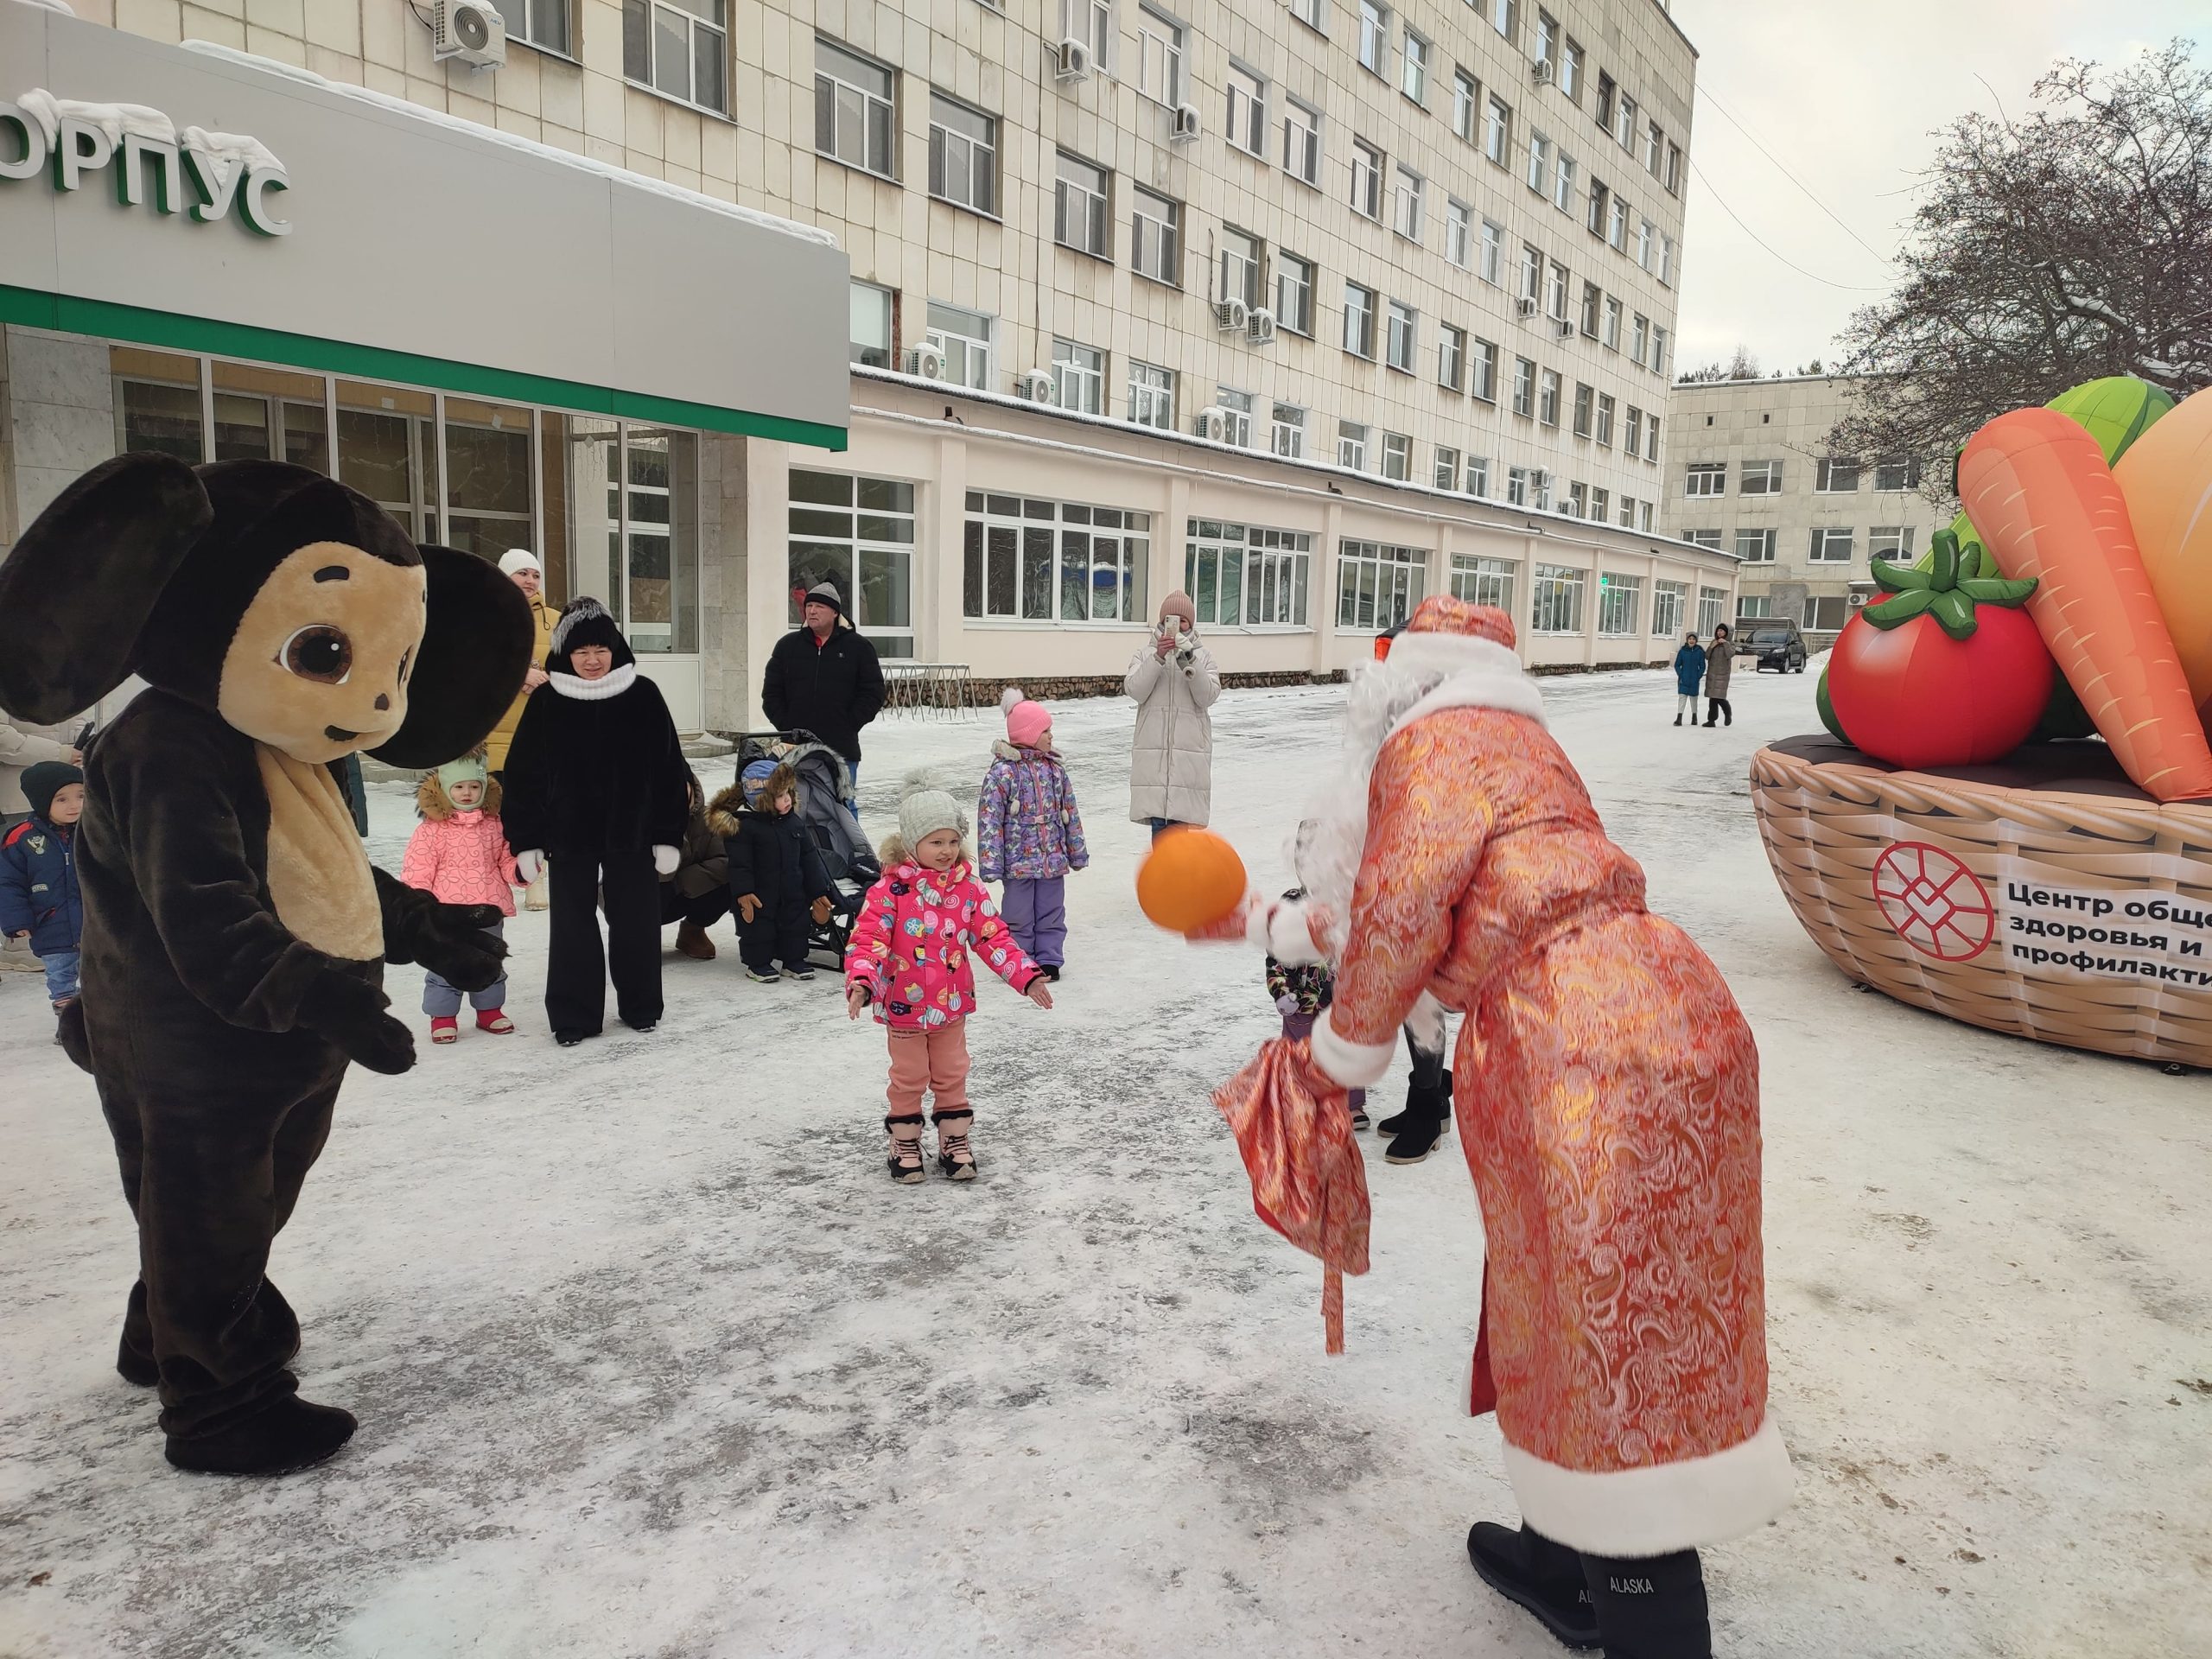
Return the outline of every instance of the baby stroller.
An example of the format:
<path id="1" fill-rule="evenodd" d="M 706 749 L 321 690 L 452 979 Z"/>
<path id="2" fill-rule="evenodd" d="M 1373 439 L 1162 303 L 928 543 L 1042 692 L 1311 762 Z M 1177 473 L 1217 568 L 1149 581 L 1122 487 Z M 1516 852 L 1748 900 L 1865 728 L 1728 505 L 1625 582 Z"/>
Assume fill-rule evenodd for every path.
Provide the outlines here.
<path id="1" fill-rule="evenodd" d="M 879 861 L 867 842 L 851 809 L 857 801 L 849 770 L 842 755 L 807 731 L 747 733 L 739 739 L 738 771 L 760 760 L 791 766 L 800 781 L 796 809 L 833 885 L 832 912 L 827 922 L 810 925 L 810 956 L 830 958 L 841 970 L 860 903 L 881 873 Z"/>

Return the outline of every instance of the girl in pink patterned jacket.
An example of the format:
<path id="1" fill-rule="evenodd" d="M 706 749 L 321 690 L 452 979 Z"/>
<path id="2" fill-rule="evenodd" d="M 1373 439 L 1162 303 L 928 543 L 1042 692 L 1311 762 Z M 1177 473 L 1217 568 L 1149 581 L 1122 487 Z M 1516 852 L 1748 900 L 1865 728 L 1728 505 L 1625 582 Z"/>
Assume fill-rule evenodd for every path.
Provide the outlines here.
<path id="1" fill-rule="evenodd" d="M 900 832 L 880 849 L 884 874 L 861 901 L 845 967 L 849 1017 L 872 1004 L 887 1030 L 890 1056 L 888 1171 L 902 1185 L 925 1179 L 921 1140 L 924 1093 L 933 1093 L 940 1168 L 951 1180 L 971 1180 L 977 1166 L 968 1139 L 972 1120 L 965 1022 L 976 1004 L 973 956 L 1043 1009 L 1053 1005 L 1043 972 L 1021 949 L 996 912 L 965 855 L 966 820 L 950 794 L 910 781 L 899 807 Z"/>
<path id="2" fill-rule="evenodd" d="M 500 785 L 488 775 L 481 748 L 423 777 L 417 791 L 417 806 L 422 820 L 410 842 L 402 863 L 402 880 L 448 903 L 495 906 L 509 918 L 516 912 L 511 889 L 522 885 L 499 815 Z M 461 992 L 435 973 L 426 973 L 422 1009 L 430 1018 L 431 1042 L 443 1046 L 457 1040 Z M 479 1030 L 504 1035 L 515 1030 L 503 1009 L 507 984 L 504 976 L 492 985 L 468 995 Z M 486 930 L 495 939 L 503 937 L 503 922 Z"/>

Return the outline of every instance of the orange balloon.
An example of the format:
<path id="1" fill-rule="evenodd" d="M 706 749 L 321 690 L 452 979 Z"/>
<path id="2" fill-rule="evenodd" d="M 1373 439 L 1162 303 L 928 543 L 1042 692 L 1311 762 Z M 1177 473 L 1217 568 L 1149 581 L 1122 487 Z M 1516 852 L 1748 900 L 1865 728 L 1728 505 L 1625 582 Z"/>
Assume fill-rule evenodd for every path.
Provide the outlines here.
<path id="1" fill-rule="evenodd" d="M 1248 887 L 1245 868 L 1233 847 L 1220 836 L 1195 826 L 1180 826 L 1163 832 L 1136 871 L 1137 901 L 1146 916 L 1163 929 L 1187 934 L 1229 916 L 1243 900 Z"/>

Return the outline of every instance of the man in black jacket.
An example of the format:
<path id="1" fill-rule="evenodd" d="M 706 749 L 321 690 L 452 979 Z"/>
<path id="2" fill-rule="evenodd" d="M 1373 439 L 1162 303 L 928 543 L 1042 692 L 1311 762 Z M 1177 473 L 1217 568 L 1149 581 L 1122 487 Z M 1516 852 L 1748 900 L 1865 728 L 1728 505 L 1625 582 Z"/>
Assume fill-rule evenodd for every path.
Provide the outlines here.
<path id="1" fill-rule="evenodd" d="M 802 608 L 803 626 L 780 641 L 770 657 L 764 677 L 761 702 L 770 721 L 779 731 L 807 730 L 845 757 L 856 781 L 861 760 L 860 729 L 875 719 L 885 701 L 885 684 L 874 646 L 844 619 L 842 600 L 836 588 L 825 580 L 806 591 Z"/>

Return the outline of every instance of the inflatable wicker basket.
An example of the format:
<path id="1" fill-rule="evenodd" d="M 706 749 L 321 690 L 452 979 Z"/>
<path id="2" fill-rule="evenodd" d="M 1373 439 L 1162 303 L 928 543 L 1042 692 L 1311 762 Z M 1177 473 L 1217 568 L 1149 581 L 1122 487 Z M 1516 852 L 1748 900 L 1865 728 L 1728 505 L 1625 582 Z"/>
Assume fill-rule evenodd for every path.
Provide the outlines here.
<path id="1" fill-rule="evenodd" d="M 2128 783 L 2100 742 L 2024 748 L 2002 766 L 1925 772 L 1896 769 L 1828 738 L 1791 739 L 1758 751 L 1750 777 L 1762 837 L 1783 892 L 1806 931 L 1845 974 L 1905 1002 L 1967 1022 L 2055 1044 L 2158 1061 L 2212 1068 L 2212 804 L 2160 804 Z"/>

